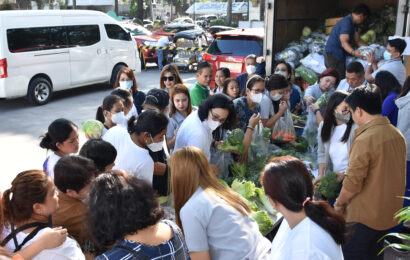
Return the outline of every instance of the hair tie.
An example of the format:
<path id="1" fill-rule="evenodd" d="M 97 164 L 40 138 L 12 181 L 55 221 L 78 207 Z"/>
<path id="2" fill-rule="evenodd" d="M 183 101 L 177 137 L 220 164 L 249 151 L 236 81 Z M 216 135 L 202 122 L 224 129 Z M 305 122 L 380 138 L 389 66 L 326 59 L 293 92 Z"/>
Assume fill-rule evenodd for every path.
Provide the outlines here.
<path id="1" fill-rule="evenodd" d="M 305 204 L 309 201 L 310 201 L 311 198 L 309 197 L 308 196 L 302 204 L 302 207 L 305 207 Z"/>

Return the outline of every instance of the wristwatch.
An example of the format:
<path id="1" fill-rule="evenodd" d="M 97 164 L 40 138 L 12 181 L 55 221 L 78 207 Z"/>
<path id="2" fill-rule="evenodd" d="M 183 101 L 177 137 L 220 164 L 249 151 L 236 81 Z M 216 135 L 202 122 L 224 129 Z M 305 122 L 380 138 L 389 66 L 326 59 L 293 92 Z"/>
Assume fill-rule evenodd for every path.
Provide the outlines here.
<path id="1" fill-rule="evenodd" d="M 367 66 L 372 66 L 372 64 L 373 63 L 369 62 L 368 61 Z"/>

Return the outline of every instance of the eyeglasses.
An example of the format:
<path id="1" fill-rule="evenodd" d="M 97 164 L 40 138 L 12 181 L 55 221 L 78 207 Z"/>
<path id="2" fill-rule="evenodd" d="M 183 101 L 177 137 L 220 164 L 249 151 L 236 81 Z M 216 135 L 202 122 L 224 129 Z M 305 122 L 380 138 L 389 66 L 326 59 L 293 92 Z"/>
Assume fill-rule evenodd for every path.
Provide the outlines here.
<path id="1" fill-rule="evenodd" d="M 162 81 L 168 81 L 166 80 L 173 81 L 174 81 L 175 77 L 174 79 L 174 76 L 170 76 L 170 77 L 163 76 L 162 79 Z"/>

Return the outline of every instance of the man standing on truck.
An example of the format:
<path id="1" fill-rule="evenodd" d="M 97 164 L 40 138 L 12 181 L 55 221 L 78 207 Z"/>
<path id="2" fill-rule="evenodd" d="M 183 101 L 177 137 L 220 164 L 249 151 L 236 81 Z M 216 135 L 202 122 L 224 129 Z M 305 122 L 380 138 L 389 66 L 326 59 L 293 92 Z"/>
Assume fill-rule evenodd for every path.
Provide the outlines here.
<path id="1" fill-rule="evenodd" d="M 348 15 L 338 22 L 336 24 L 333 28 L 329 36 L 325 49 L 325 64 L 326 68 L 335 68 L 338 72 L 341 78 L 345 78 L 346 62 L 346 58 L 347 54 L 351 55 L 358 58 L 363 58 L 359 51 L 355 51 L 353 47 L 351 46 L 350 42 L 353 38 L 358 46 L 365 46 L 368 44 L 361 40 L 360 36 L 357 30 L 357 26 L 364 22 L 366 18 L 370 15 L 370 10 L 368 6 L 364 4 L 359 4 L 353 9 L 352 14 Z"/>

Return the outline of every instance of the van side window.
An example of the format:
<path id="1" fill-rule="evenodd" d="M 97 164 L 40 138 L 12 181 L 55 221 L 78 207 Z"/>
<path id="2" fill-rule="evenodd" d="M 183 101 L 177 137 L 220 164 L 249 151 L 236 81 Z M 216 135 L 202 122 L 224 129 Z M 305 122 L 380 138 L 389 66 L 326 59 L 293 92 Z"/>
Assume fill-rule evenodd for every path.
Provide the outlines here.
<path id="1" fill-rule="evenodd" d="M 131 39 L 130 35 L 120 26 L 115 24 L 106 24 L 104 25 L 107 33 L 107 35 L 110 39 L 119 40 L 123 40 L 130 41 Z"/>
<path id="2" fill-rule="evenodd" d="M 99 42 L 101 38 L 100 35 L 99 26 L 97 25 L 79 25 L 77 26 L 66 26 L 68 42 L 70 46 L 89 46 L 95 44 Z"/>
<path id="3" fill-rule="evenodd" d="M 37 27 L 29 28 L 7 29 L 7 35 L 8 47 L 11 53 L 21 52 L 36 51 L 54 49 L 67 48 L 66 38 L 65 31 L 61 25 L 57 27 Z"/>

